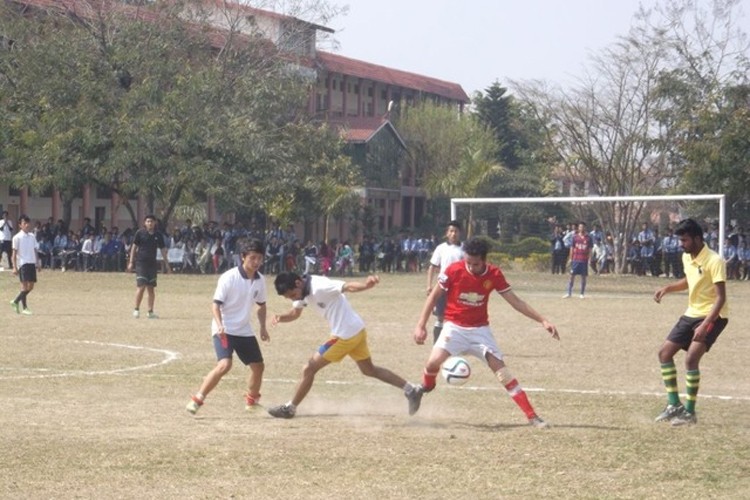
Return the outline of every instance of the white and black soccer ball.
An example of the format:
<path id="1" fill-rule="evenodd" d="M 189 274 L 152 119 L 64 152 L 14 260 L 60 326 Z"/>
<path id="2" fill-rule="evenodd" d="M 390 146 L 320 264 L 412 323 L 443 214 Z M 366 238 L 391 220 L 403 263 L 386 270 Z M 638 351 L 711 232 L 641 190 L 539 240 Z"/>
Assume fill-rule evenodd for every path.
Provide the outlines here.
<path id="1" fill-rule="evenodd" d="M 446 382 L 451 385 L 458 386 L 464 385 L 467 382 L 471 375 L 471 367 L 465 358 L 454 356 L 447 359 L 443 364 L 441 370 L 442 375 Z"/>

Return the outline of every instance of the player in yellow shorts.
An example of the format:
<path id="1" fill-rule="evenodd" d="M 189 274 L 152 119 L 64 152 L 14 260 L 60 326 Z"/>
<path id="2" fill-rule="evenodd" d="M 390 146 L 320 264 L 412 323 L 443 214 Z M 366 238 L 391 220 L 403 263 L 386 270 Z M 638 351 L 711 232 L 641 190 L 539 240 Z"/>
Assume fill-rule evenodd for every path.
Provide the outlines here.
<path id="1" fill-rule="evenodd" d="M 295 273 L 287 272 L 278 275 L 275 280 L 275 287 L 278 294 L 293 301 L 293 308 L 287 313 L 273 316 L 271 324 L 275 326 L 279 323 L 294 321 L 300 317 L 304 308 L 310 306 L 317 310 L 329 323 L 332 332 L 330 339 L 321 345 L 306 364 L 292 400 L 285 404 L 270 408 L 268 413 L 277 418 L 294 418 L 298 406 L 312 387 L 316 373 L 329 364 L 350 356 L 363 374 L 402 389 L 409 402 L 409 413 L 414 414 L 418 408 L 422 394 L 418 388 L 390 370 L 373 364 L 367 344 L 367 335 L 364 322 L 351 306 L 345 296 L 345 292 L 353 293 L 370 289 L 379 283 L 379 277 L 370 275 L 365 282 L 332 280 L 324 276 L 300 276 Z"/>

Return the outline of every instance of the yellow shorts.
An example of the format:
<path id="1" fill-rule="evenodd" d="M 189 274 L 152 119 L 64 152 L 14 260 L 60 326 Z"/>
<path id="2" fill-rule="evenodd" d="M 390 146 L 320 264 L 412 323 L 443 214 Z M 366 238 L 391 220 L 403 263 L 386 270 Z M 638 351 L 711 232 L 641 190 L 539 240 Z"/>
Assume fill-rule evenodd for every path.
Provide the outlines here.
<path id="1" fill-rule="evenodd" d="M 355 361 L 359 361 L 367 359 L 371 357 L 367 342 L 367 334 L 364 328 L 356 336 L 346 339 L 341 339 L 336 337 L 332 337 L 325 343 L 319 347 L 318 352 L 323 358 L 330 362 L 338 362 L 348 355 Z"/>

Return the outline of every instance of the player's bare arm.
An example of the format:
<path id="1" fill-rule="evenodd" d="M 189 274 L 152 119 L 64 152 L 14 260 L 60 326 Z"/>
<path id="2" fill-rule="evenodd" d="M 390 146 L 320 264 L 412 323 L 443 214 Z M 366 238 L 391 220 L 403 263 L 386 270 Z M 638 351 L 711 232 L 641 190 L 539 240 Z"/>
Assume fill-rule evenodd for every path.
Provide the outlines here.
<path id="1" fill-rule="evenodd" d="M 427 337 L 426 325 L 431 313 L 434 308 L 438 298 L 444 294 L 445 290 L 439 286 L 435 286 L 426 300 L 422 310 L 421 310 L 418 322 L 413 332 L 413 338 L 418 345 L 423 345 Z"/>
<path id="2" fill-rule="evenodd" d="M 257 303 L 258 308 L 257 313 L 257 317 L 259 322 L 260 328 L 260 336 L 261 340 L 266 342 L 270 341 L 270 336 L 269 336 L 266 324 L 267 312 L 267 308 L 265 303 Z"/>
<path id="3" fill-rule="evenodd" d="M 286 313 L 274 315 L 271 321 L 272 326 L 275 326 L 280 323 L 290 322 L 296 320 L 301 316 L 302 312 L 301 308 L 293 308 Z"/>
<path id="4" fill-rule="evenodd" d="M 515 294 L 511 289 L 501 294 L 501 295 L 515 310 L 521 313 L 525 316 L 542 324 L 543 328 L 549 332 L 554 339 L 559 340 L 559 333 L 555 325 L 547 320 L 523 300 Z"/>
<path id="5" fill-rule="evenodd" d="M 341 290 L 344 292 L 348 292 L 352 293 L 367 290 L 377 285 L 381 281 L 377 275 L 369 275 L 365 282 L 360 282 L 356 281 L 346 282 Z"/>
<path id="6" fill-rule="evenodd" d="M 688 283 L 687 278 L 683 278 L 678 281 L 671 283 L 657 290 L 654 295 L 654 301 L 659 303 L 664 295 L 675 292 L 683 291 L 688 289 Z"/>

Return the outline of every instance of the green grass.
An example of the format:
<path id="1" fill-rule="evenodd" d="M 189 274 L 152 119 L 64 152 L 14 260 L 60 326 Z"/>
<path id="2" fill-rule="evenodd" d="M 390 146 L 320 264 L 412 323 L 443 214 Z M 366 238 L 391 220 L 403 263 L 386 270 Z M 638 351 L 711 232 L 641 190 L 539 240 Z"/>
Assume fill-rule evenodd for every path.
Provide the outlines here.
<path id="1" fill-rule="evenodd" d="M 656 351 L 686 305 L 686 295 L 670 295 L 659 306 L 651 299 L 654 289 L 667 280 L 630 277 L 591 277 L 587 300 L 561 300 L 566 277 L 514 272 L 508 278 L 518 294 L 559 326 L 562 340 L 556 343 L 538 325 L 511 310 L 499 296 L 491 299 L 491 325 L 509 366 L 526 390 L 539 413 L 554 426 L 547 430 L 532 429 L 486 368 L 472 357 L 473 376 L 465 389 L 440 386 L 424 398 L 421 412 L 410 418 L 401 392 L 361 376 L 350 359 L 324 369 L 293 420 L 276 420 L 263 413 L 247 414 L 242 397 L 247 373 L 238 361 L 194 418 L 183 407 L 215 362 L 210 340 L 210 307 L 216 276 L 160 275 L 156 306 L 161 320 L 131 318 L 134 275 L 44 272 L 28 301 L 34 317 L 18 317 L 7 304 L 19 289 L 15 276 L 0 272 L 0 298 L 6 304 L 0 312 L 0 441 L 2 448 L 0 498 L 419 498 L 746 498 L 750 485 L 750 384 L 746 375 L 750 332 L 746 304 L 750 298 L 750 283 L 728 283 L 732 314 L 728 328 L 703 362 L 697 426 L 676 429 L 652 422 L 665 403 Z M 415 345 L 410 337 L 424 298 L 425 275 L 384 275 L 380 286 L 349 298 L 367 324 L 373 361 L 417 382 L 430 347 Z M 271 342 L 262 346 L 266 362 L 262 404 L 278 404 L 290 399 L 302 365 L 327 335 L 327 324 L 311 310 L 295 322 L 271 329 Z M 286 311 L 291 303 L 275 295 L 269 279 L 269 313 Z M 684 390 L 683 355 L 677 357 L 680 388 Z"/>

